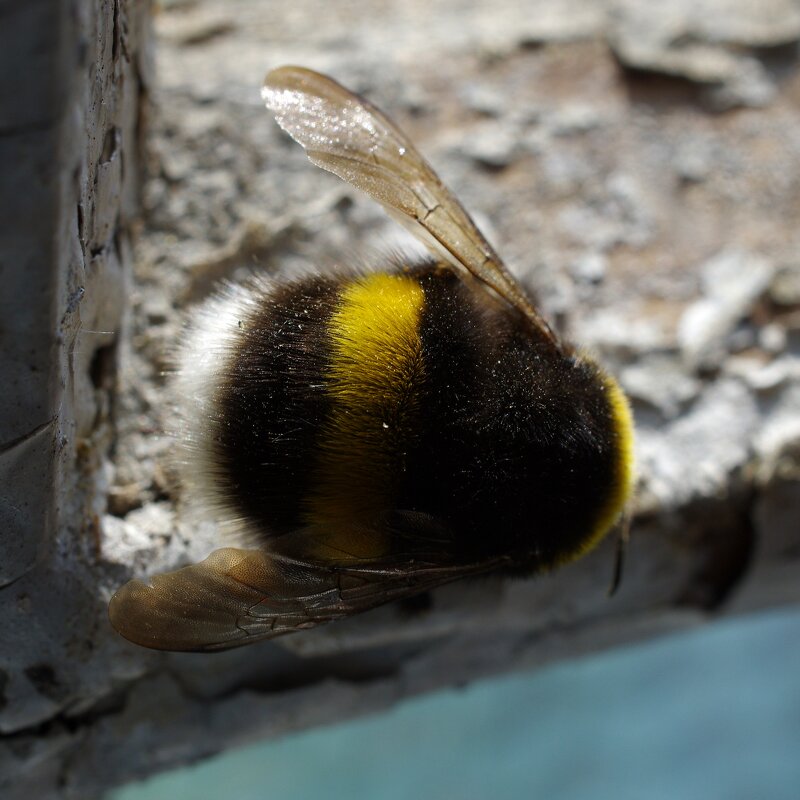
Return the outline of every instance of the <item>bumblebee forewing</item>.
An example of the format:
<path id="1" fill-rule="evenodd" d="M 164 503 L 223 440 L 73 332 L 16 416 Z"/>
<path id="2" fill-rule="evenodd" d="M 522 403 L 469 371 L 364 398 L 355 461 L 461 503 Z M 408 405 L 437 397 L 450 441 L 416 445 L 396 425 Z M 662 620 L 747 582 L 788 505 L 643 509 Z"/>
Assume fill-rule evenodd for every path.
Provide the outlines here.
<path id="1" fill-rule="evenodd" d="M 439 257 L 444 256 L 452 265 L 466 270 L 522 312 L 555 343 L 555 337 L 547 324 L 532 305 L 493 249 L 478 230 L 469 215 L 403 133 L 378 109 L 328 77 L 304 68 L 286 65 L 267 74 L 261 95 L 281 127 L 305 148 L 311 162 L 333 173 L 375 199 Z"/>
<path id="2" fill-rule="evenodd" d="M 309 528 L 278 537 L 269 551 L 226 548 L 215 551 L 203 562 L 152 578 L 149 585 L 133 579 L 116 592 L 109 604 L 109 617 L 114 628 L 129 641 L 154 649 L 178 651 L 210 651 L 230 649 L 360 613 L 390 601 L 413 595 L 469 575 L 480 574 L 498 567 L 505 559 L 488 559 L 471 563 L 459 563 L 446 546 L 431 552 L 410 538 L 411 552 L 370 559 L 349 557 L 324 545 L 326 537 Z"/>
<path id="3" fill-rule="evenodd" d="M 114 628 L 127 639 L 139 645 L 161 650 L 192 651 L 227 649 L 302 628 L 308 621 L 302 602 L 294 596 L 300 585 L 308 592 L 312 582 L 309 575 L 301 576 L 295 571 L 286 572 L 275 565 L 267 552 L 226 548 L 214 552 L 203 562 L 152 578 L 149 585 L 136 580 L 128 582 L 112 597 L 109 607 L 109 618 Z M 271 609 L 266 619 L 257 611 L 267 596 L 271 602 Z M 327 586 L 315 586 L 323 594 Z"/>

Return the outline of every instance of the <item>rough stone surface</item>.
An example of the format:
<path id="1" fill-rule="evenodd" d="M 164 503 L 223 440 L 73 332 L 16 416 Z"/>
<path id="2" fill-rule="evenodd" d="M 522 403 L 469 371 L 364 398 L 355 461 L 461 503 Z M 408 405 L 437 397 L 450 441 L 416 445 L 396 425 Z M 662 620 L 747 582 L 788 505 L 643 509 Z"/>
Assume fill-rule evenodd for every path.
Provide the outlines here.
<path id="1" fill-rule="evenodd" d="M 504 3 L 503 8 L 473 2 L 342 4 L 335 15 L 317 0 L 278 5 L 252 0 L 166 2 L 155 22 L 160 37 L 145 192 L 146 222 L 137 245 L 129 334 L 121 338 L 115 457 L 94 474 L 98 533 L 91 547 L 70 530 L 27 588 L 2 605 L 3 638 L 32 642 L 1 675 L 0 776 L 29 775 L 3 787 L 3 797 L 92 797 L 106 787 L 248 741 L 383 708 L 407 695 L 509 669 L 522 669 L 706 621 L 718 614 L 800 601 L 800 228 L 800 74 L 796 44 L 798 3 L 775 1 L 769 16 L 743 1 L 662 4 L 584 0 Z M 104 622 L 103 604 L 129 575 L 147 575 L 199 559 L 220 543 L 212 525 L 187 522 L 169 466 L 170 443 L 160 434 L 170 405 L 162 374 L 184 310 L 203 300 L 217 281 L 261 270 L 278 276 L 405 240 L 375 206 L 307 163 L 260 106 L 259 83 L 266 69 L 288 61 L 322 69 L 377 101 L 397 119 L 485 228 L 513 270 L 535 292 L 548 316 L 619 375 L 635 406 L 641 479 L 623 587 L 608 600 L 614 542 L 552 576 L 522 583 L 490 579 L 446 587 L 432 594 L 430 609 L 414 614 L 392 606 L 334 625 L 213 657 L 153 654 L 119 640 Z M 70 659 L 52 625 L 71 632 Z M 42 611 L 54 589 L 59 587 L 59 608 Z M 755 77 L 748 95 L 739 78 L 749 70 Z"/>
<path id="2" fill-rule="evenodd" d="M 773 100 L 781 74 L 774 62 L 783 60 L 778 51 L 783 47 L 788 61 L 796 61 L 800 39 L 800 4 L 795 0 L 766 0 L 754 3 L 749 0 L 675 0 L 657 5 L 644 3 L 639 0 L 616 0 L 612 5 L 609 41 L 621 62 L 631 68 L 683 78 L 704 86 L 709 101 L 718 109 L 736 106 L 761 106 Z"/>
<path id="3" fill-rule="evenodd" d="M 111 444 L 117 345 L 121 338 L 125 280 L 131 280 L 130 224 L 139 207 L 140 102 L 149 58 L 144 50 L 148 3 L 131 7 L 123 0 L 43 2 L 4 4 L 0 14 L 4 67 L 0 81 L 0 159 L 2 163 L 0 262 L 3 286 L 0 298 L 0 638 L 0 796 L 55 797 L 75 742 L 65 718 L 81 713 L 114 690 L 106 667 L 114 646 L 107 635 L 103 579 L 111 579 L 99 556 L 100 518 L 106 507 L 108 452 Z"/>

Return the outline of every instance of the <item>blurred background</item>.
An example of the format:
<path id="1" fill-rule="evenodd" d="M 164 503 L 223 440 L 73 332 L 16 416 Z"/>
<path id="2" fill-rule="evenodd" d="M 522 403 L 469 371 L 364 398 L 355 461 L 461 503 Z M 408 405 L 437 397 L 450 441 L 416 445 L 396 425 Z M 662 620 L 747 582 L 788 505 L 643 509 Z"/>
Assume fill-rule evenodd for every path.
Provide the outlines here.
<path id="1" fill-rule="evenodd" d="M 449 798 L 516 800 L 523 797 L 682 800 L 793 800 L 800 778 L 800 613 L 773 612 L 549 668 L 534 674 L 505 677 L 408 701 L 383 715 L 324 728 L 252 746 L 111 793 L 108 800 L 196 800 L 206 798 L 296 800 L 313 797 L 445 800 Z"/>
<path id="2" fill-rule="evenodd" d="M 407 701 L 379 716 L 334 724 L 338 711 L 318 713 L 327 726 L 239 750 L 107 795 L 114 800 L 198 798 L 402 797 L 795 798 L 800 780 L 800 614 L 790 609 L 800 598 L 797 560 L 800 546 L 800 4 L 794 0 L 669 0 L 562 0 L 347 2 L 240 0 L 163 0 L 155 11 L 155 72 L 148 103 L 146 214 L 137 245 L 131 349 L 124 364 L 123 423 L 114 482 L 146 487 L 143 504 L 125 517 L 143 535 L 158 536 L 173 523 L 151 512 L 169 480 L 158 480 L 158 466 L 170 443 L 149 435 L 162 426 L 162 371 L 183 310 L 203 300 L 218 281 L 260 270 L 281 276 L 409 243 L 375 204 L 308 164 L 301 149 L 283 137 L 259 100 L 260 80 L 273 67 L 290 62 L 325 71 L 385 109 L 410 135 L 560 330 L 598 354 L 628 390 L 636 412 L 641 483 L 628 571 L 617 608 L 631 616 L 642 610 L 642 596 L 663 614 L 644 615 L 621 641 L 707 621 L 708 612 L 749 612 L 693 631 Z M 580 581 L 559 598 L 556 613 L 568 640 L 573 618 L 588 621 L 589 636 L 564 653 L 573 658 L 617 641 L 590 631 L 594 615 L 601 627 L 608 555 L 586 574 L 598 591 L 585 597 Z M 490 636 L 481 655 L 430 682 L 427 688 L 537 662 L 535 636 L 520 650 L 497 649 Z M 523 608 L 534 618 L 561 586 L 557 575 Z M 290 731 L 316 719 L 313 712 L 293 720 L 290 695 L 275 730 Z M 195 758 L 223 750 L 232 742 L 223 740 L 185 749 Z M 222 675 L 231 661 L 201 668 L 176 660 L 171 667 Z M 160 764 L 186 759 L 177 740 L 175 757 L 159 755 Z M 406 692 L 401 687 L 376 704 L 387 707 Z M 237 719 L 229 716 L 220 729 L 236 730 Z M 355 698 L 346 715 L 363 713 Z"/>

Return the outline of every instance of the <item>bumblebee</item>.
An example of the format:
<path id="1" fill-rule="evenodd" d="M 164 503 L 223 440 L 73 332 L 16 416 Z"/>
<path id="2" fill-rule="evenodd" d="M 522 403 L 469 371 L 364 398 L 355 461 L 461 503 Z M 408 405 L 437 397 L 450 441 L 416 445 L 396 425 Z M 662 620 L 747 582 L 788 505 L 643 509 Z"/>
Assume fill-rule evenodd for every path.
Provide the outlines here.
<path id="1" fill-rule="evenodd" d="M 110 620 L 118 632 L 137 644 L 165 650 L 223 650 L 339 619 L 465 577 L 495 572 L 522 577 L 553 569 L 587 553 L 615 526 L 631 495 L 633 480 L 633 424 L 621 387 L 591 359 L 555 335 L 464 210 L 403 133 L 377 108 L 324 75 L 300 67 L 282 67 L 267 74 L 262 96 L 282 128 L 304 147 L 310 160 L 372 196 L 429 247 L 431 257 L 412 263 L 388 256 L 378 270 L 314 275 L 281 284 L 259 277 L 225 288 L 193 317 L 179 359 L 177 392 L 185 404 L 187 458 L 183 476 L 189 496 L 237 531 L 246 547 L 218 549 L 201 563 L 123 586 L 110 601 Z"/>

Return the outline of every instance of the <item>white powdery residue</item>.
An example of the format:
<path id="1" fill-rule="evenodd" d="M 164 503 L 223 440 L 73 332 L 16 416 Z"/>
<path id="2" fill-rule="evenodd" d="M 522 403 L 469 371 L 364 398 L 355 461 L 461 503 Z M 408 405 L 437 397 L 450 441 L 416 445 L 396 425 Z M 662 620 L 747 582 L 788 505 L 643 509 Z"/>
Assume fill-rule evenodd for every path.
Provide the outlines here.
<path id="1" fill-rule="evenodd" d="M 753 451 L 753 442 L 762 420 L 755 399 L 742 382 L 734 379 L 724 379 L 709 388 L 689 412 L 665 428 L 640 430 L 637 437 L 637 459 L 649 490 L 664 508 L 674 508 L 696 497 L 713 496 L 726 489 L 730 473 L 746 463 Z"/>
<path id="2" fill-rule="evenodd" d="M 748 312 L 757 298 L 767 289 L 773 273 L 773 265 L 761 256 L 739 250 L 731 250 L 720 253 L 700 268 L 704 296 L 687 309 L 679 323 L 678 338 L 685 359 L 692 367 L 711 366 L 719 362 L 725 352 L 727 339 L 737 324 Z"/>
<path id="3" fill-rule="evenodd" d="M 759 457 L 763 460 L 772 460 L 789 445 L 796 442 L 800 443 L 800 376 L 795 375 L 794 381 L 781 392 L 774 402 L 768 419 L 754 440 L 754 447 Z"/>
<path id="4" fill-rule="evenodd" d="M 101 520 L 101 550 L 105 561 L 124 565 L 137 564 L 143 566 L 147 564 L 152 567 L 151 561 L 157 557 L 162 548 L 157 536 L 168 537 L 174 527 L 174 513 L 166 503 L 152 503 L 128 513 L 125 519 L 110 515 L 103 516 Z"/>

